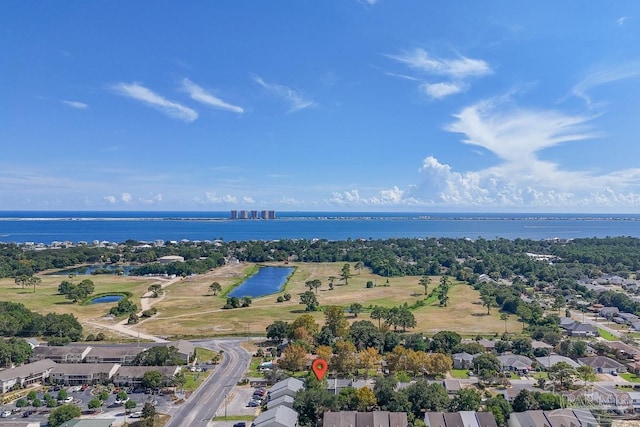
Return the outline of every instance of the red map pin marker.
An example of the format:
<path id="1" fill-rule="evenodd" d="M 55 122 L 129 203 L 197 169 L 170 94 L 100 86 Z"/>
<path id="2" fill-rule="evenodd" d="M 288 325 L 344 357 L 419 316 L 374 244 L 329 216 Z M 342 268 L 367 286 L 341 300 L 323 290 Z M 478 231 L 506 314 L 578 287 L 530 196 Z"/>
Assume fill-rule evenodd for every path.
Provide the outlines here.
<path id="1" fill-rule="evenodd" d="M 328 365 L 326 361 L 322 359 L 318 358 L 313 361 L 312 366 L 312 370 L 319 381 L 321 381 L 325 374 L 328 368 Z"/>

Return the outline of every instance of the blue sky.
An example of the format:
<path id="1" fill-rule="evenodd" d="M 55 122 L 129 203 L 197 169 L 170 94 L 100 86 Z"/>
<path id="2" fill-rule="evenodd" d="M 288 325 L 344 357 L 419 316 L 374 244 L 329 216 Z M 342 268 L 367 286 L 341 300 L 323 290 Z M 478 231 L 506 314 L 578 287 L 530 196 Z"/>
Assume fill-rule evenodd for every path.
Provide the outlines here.
<path id="1" fill-rule="evenodd" d="M 11 0 L 0 2 L 0 210 L 188 210 L 271 209 L 293 211 L 637 212 L 640 205 L 640 47 L 640 3 L 633 1 L 396 1 L 388 0 L 128 2 L 122 1 L 44 2 Z"/>

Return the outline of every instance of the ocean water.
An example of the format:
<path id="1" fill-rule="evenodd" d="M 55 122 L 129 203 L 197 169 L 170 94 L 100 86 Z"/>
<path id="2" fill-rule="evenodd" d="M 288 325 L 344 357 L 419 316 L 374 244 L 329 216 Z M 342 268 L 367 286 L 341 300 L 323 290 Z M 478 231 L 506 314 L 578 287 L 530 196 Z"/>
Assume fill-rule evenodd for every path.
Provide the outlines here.
<path id="1" fill-rule="evenodd" d="M 140 241 L 220 240 L 229 241 L 295 239 L 326 239 L 330 240 L 444 237 L 457 238 L 513 239 L 518 238 L 534 239 L 603 237 L 624 236 L 640 237 L 640 215 L 621 214 L 617 215 L 587 214 L 505 214 L 440 213 L 436 214 L 400 213 L 279 212 L 275 220 L 230 220 L 228 212 L 165 212 L 3 211 L 0 215 L 0 242 L 24 243 L 29 242 L 49 244 L 62 241 L 81 242 L 103 241 L 112 242 L 123 242 L 129 239 Z"/>

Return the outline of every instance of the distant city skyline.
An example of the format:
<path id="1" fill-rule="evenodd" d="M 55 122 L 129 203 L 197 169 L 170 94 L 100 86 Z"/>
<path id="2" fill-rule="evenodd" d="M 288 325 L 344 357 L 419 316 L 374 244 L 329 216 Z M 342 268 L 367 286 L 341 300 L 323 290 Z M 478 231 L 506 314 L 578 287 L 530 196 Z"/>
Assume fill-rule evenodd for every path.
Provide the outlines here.
<path id="1" fill-rule="evenodd" d="M 257 2 L 153 2 L 115 3 L 103 1 L 63 3 L 8 0 L 0 4 L 0 42 L 4 46 L 0 87 L 0 210 L 179 211 L 449 212 L 638 213 L 640 206 L 639 127 L 640 99 L 640 4 L 636 2 L 555 2 L 550 0 L 514 2 L 350 0 Z"/>

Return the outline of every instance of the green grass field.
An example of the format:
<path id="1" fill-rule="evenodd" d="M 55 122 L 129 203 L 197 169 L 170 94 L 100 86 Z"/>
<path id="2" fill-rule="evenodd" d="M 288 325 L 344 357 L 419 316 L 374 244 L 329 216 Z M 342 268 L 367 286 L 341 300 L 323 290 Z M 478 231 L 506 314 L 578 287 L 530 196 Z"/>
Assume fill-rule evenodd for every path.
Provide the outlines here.
<path id="1" fill-rule="evenodd" d="M 611 333 L 608 331 L 601 328 L 598 328 L 598 329 L 600 336 L 606 340 L 611 341 L 617 341 L 620 339 Z"/>
<path id="2" fill-rule="evenodd" d="M 316 295 L 321 305 L 338 305 L 346 307 L 355 302 L 362 304 L 366 310 L 356 318 L 348 314 L 349 321 L 370 319 L 368 310 L 375 305 L 391 307 L 406 303 L 410 306 L 419 300 L 424 300 L 424 288 L 419 285 L 420 276 L 392 277 L 386 287 L 386 278 L 375 275 L 365 269 L 354 273 L 347 286 L 336 280 L 334 290 L 328 289 L 329 277 L 339 277 L 343 263 L 291 263 L 296 269 L 283 292 L 254 299 L 250 307 L 227 310 L 221 308 L 226 302 L 225 294 L 255 270 L 255 264 L 240 264 L 221 267 L 206 274 L 186 278 L 166 287 L 160 297 L 150 301 L 158 311 L 157 315 L 141 322 L 133 328 L 154 335 L 173 337 L 189 337 L 244 334 L 264 335 L 266 326 L 277 320 L 292 321 L 305 312 L 305 306 L 300 303 L 300 295 L 307 290 L 304 282 L 318 278 L 322 284 Z M 478 292 L 468 285 L 454 283 L 449 294 L 450 298 L 448 307 L 439 307 L 436 299 L 429 298 L 424 306 L 412 310 L 418 325 L 414 330 L 432 334 L 442 330 L 453 330 L 465 336 L 483 335 L 487 337 L 503 333 L 505 325 L 496 309 L 489 316 L 480 304 Z M 9 279 L 0 280 L 0 299 L 23 303 L 29 308 L 39 312 L 74 313 L 85 326 L 85 333 L 95 333 L 97 324 L 110 325 L 103 317 L 114 304 L 84 305 L 73 304 L 57 293 L 57 285 L 67 277 L 57 276 L 42 276 L 43 282 L 34 295 L 31 289 L 20 289 Z M 140 298 L 155 279 L 97 275 L 88 277 L 95 282 L 96 293 L 131 291 L 133 301 L 140 307 Z M 209 285 L 215 281 L 222 285 L 223 292 L 215 296 L 209 292 Z M 508 330 L 521 330 L 514 315 L 507 322 Z M 286 292 L 292 295 L 292 300 L 277 304 L 276 297 Z M 320 311 L 310 313 L 321 325 L 324 321 L 324 314 Z M 438 277 L 433 277 L 429 293 L 437 287 Z M 368 280 L 382 286 L 367 289 L 365 285 Z"/>

